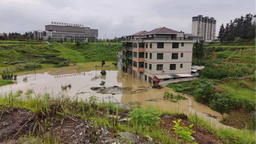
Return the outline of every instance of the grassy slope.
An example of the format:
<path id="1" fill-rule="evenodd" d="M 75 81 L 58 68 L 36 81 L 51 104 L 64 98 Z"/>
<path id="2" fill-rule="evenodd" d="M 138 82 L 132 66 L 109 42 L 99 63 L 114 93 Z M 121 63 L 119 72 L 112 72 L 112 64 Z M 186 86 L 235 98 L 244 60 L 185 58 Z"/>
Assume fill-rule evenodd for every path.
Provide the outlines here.
<path id="1" fill-rule="evenodd" d="M 239 80 L 239 82 L 242 82 L 246 84 L 248 86 L 244 87 L 239 87 L 237 88 L 236 86 L 237 82 L 235 80 L 224 82 L 223 85 L 220 86 L 225 89 L 230 93 L 231 93 L 234 98 L 243 100 L 247 100 L 251 102 L 255 103 L 256 96 L 255 89 L 255 82 L 249 79 L 245 79 L 247 80 Z"/>
<path id="2" fill-rule="evenodd" d="M 92 62 L 104 60 L 107 61 L 115 61 L 117 60 L 116 55 L 118 51 L 122 51 L 122 43 L 97 43 L 81 44 L 80 46 L 76 46 L 76 44 L 74 43 L 64 43 L 65 48 L 66 48 L 78 51 L 79 52 L 83 55 L 83 60 L 87 61 L 85 62 L 94 61 Z M 79 57 L 78 59 L 80 59 Z"/>
<path id="3" fill-rule="evenodd" d="M 0 80 L 0 86 L 9 85 L 7 84 L 12 84 L 15 83 L 11 80 Z"/>
<path id="4" fill-rule="evenodd" d="M 80 63 L 92 61 L 99 61 L 103 60 L 108 61 L 116 61 L 116 54 L 118 51 L 122 51 L 122 44 L 120 43 L 95 43 L 81 44 L 78 48 L 75 43 L 64 43 L 62 44 L 55 42 L 52 43 L 53 46 L 48 46 L 47 43 L 43 42 L 38 42 L 30 41 L 26 42 L 20 41 L 0 41 L 0 61 L 3 62 L 15 62 L 20 61 L 35 62 L 39 62 L 43 59 L 32 56 L 33 55 L 49 55 L 53 54 L 59 56 L 59 57 L 68 58 L 73 62 Z M 0 67 L 2 67 L 5 65 L 2 63 L 0 63 Z"/>

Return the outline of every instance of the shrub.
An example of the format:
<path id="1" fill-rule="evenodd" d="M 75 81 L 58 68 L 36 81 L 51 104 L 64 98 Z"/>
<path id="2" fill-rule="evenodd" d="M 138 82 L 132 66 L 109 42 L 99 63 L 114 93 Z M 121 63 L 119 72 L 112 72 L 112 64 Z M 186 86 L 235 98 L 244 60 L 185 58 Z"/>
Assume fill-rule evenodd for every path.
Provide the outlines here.
<path id="1" fill-rule="evenodd" d="M 254 126 L 256 126 L 256 111 L 254 111 L 252 115 L 251 121 Z"/>
<path id="2" fill-rule="evenodd" d="M 175 123 L 175 127 L 172 129 L 174 129 L 176 134 L 177 134 L 181 137 L 181 141 L 186 143 L 194 141 L 190 138 L 192 138 L 192 134 L 195 132 L 190 128 L 192 128 L 194 124 L 189 125 L 189 127 L 182 128 L 184 127 L 180 126 L 179 122 L 180 123 L 181 122 L 181 119 L 179 120 L 176 122 L 177 121 L 172 121 Z M 195 142 L 193 142 L 193 144 L 198 144 Z"/>
<path id="3" fill-rule="evenodd" d="M 101 75 L 106 75 L 106 71 L 105 70 L 101 70 Z"/>
<path id="4" fill-rule="evenodd" d="M 131 117 L 131 122 L 135 123 L 136 125 L 144 127 L 147 126 L 152 127 L 160 123 L 159 122 L 158 120 L 161 118 L 159 117 L 160 115 L 154 108 L 150 106 L 150 107 L 146 108 L 148 109 L 143 109 L 139 107 L 135 109 L 130 113 L 129 117 Z"/>

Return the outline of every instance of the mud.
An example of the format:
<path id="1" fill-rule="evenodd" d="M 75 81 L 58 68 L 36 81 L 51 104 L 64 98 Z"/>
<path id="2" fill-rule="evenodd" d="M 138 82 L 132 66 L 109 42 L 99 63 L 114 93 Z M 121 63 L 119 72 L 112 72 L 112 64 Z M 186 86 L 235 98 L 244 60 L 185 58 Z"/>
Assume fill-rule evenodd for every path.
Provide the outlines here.
<path id="1" fill-rule="evenodd" d="M 202 127 L 194 125 L 192 128 L 192 129 L 194 132 L 192 135 L 196 142 L 200 144 L 225 144 L 222 142 L 212 133 L 206 129 Z M 176 138 L 176 135 L 174 129 L 175 123 L 173 123 L 173 121 L 177 121 L 181 119 L 180 126 L 185 127 L 189 127 L 192 123 L 187 120 L 187 116 L 183 114 L 175 114 L 173 115 L 162 115 L 161 120 L 163 121 L 162 126 L 163 127 L 169 130 L 173 138 Z M 179 139 L 181 139 L 180 136 Z"/>
<path id="2" fill-rule="evenodd" d="M 0 121 L 0 143 L 13 143 L 18 144 L 22 143 L 44 143 L 44 140 L 54 140 L 49 143 L 59 142 L 58 143 L 70 144 L 68 143 L 77 144 L 85 144 L 89 143 L 102 144 L 102 143 L 107 144 L 118 143 L 123 144 L 129 141 L 134 144 L 141 143 L 147 143 L 147 139 L 138 135 L 127 132 L 121 132 L 120 136 L 115 130 L 108 127 L 109 126 L 101 125 L 97 124 L 97 121 L 90 122 L 79 117 L 71 115 L 66 115 L 66 118 L 55 115 L 49 115 L 43 118 L 39 115 L 31 112 L 27 110 L 19 108 L 11 108 L 2 111 Z M 120 111 L 119 113 L 120 117 L 127 117 L 129 111 Z M 34 137 L 31 142 L 31 138 L 25 138 L 30 133 L 30 137 Z M 105 108 L 101 110 L 104 112 Z"/>
<path id="3" fill-rule="evenodd" d="M 123 87 L 115 86 L 111 86 L 109 87 L 91 87 L 91 90 L 97 91 L 97 93 L 106 94 L 113 94 L 111 95 L 120 94 L 130 94 L 141 93 L 146 92 L 151 88 L 149 87 L 141 86 L 137 88 L 139 89 L 133 89 L 130 87 Z"/>

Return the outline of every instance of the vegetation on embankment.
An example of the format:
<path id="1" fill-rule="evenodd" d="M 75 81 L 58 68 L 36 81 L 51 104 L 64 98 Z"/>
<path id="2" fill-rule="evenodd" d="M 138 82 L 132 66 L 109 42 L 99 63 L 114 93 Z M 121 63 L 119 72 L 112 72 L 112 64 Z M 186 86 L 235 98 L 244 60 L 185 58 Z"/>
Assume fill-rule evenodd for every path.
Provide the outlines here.
<path id="1" fill-rule="evenodd" d="M 193 53 L 193 65 L 204 65 L 205 69 L 200 73 L 200 78 L 190 83 L 170 84 L 166 86 L 172 88 L 176 91 L 189 94 L 195 97 L 195 100 L 204 104 L 208 106 L 212 109 L 222 114 L 231 112 L 232 114 L 225 119 L 233 119 L 237 121 L 240 125 L 232 123 L 223 122 L 230 125 L 239 128 L 243 127 L 244 128 L 256 129 L 255 124 L 252 120 L 253 119 L 252 112 L 255 111 L 256 100 L 255 77 L 256 72 L 255 57 L 255 51 L 254 46 L 250 46 L 252 42 L 256 42 L 253 40 L 245 40 L 241 41 L 236 41 L 237 45 L 240 45 L 240 43 L 249 44 L 244 46 L 232 46 L 233 42 L 225 42 L 226 46 L 217 41 L 207 44 L 203 44 L 202 42 L 194 44 Z M 242 115 L 247 115 L 248 117 L 246 121 L 250 123 L 246 123 L 242 122 L 244 118 L 232 117 L 233 116 L 239 116 L 238 112 Z M 238 114 L 233 114 L 235 112 Z"/>
<path id="2" fill-rule="evenodd" d="M 122 51 L 122 47 L 121 43 L 81 43 L 79 47 L 74 43 L 70 43 L 66 42 L 64 43 L 60 43 L 54 42 L 49 45 L 45 42 L 29 41 L 0 41 L 0 69 L 7 69 L 3 67 L 7 67 L 12 69 L 16 69 L 12 71 L 14 72 L 27 71 L 32 70 L 30 66 L 33 65 L 38 69 L 48 68 L 55 67 L 61 67 L 68 66 L 73 63 L 96 62 L 103 60 L 107 61 L 116 62 L 117 58 L 116 56 L 118 51 Z"/>
<path id="3" fill-rule="evenodd" d="M 0 78 L 0 86 L 2 86 L 11 84 L 15 83 L 11 80 L 1 80 Z"/>
<path id="4" fill-rule="evenodd" d="M 117 57 L 116 58 L 117 54 L 118 51 L 122 51 L 122 43 L 83 43 L 78 46 L 74 43 L 63 43 L 64 48 L 68 48 L 76 51 L 82 54 L 83 56 L 83 60 L 87 62 L 94 61 L 92 62 L 104 60 L 107 61 L 116 61 Z"/>
<path id="5" fill-rule="evenodd" d="M 94 61 L 99 61 L 103 60 L 108 61 L 116 61 L 116 56 L 118 51 L 122 51 L 122 43 L 82 43 L 78 46 L 74 43 L 64 42 L 66 43 L 62 43 L 52 42 L 50 46 L 45 42 L 23 41 L 0 41 L 0 61 L 12 65 L 25 62 L 30 62 L 50 64 L 58 64 L 68 59 L 69 58 L 71 62 L 77 63 L 81 63 L 91 61 L 96 62 Z M 5 66 L 4 63 L 1 63 L 0 66 Z"/>
<path id="6" fill-rule="evenodd" d="M 107 103 L 102 100 L 98 104 L 98 98 L 93 96 L 84 101 L 78 101 L 77 96 L 72 99 L 61 96 L 55 98 L 46 92 L 44 95 L 35 95 L 32 90 L 28 90 L 25 94 L 26 99 L 22 98 L 23 91 L 19 91 L 15 94 L 11 93 L 0 98 L 1 116 L 0 122 L 5 124 L 0 129 L 0 141 L 5 143 L 10 142 L 54 143 L 70 142 L 87 143 L 101 143 L 103 141 L 111 143 L 115 142 L 132 143 L 179 143 L 182 139 L 189 143 L 224 143 L 242 143 L 251 144 L 255 143 L 255 135 L 247 130 L 221 129 L 223 128 L 216 129 L 208 122 L 194 115 L 187 116 L 183 114 L 171 114 L 167 112 L 162 112 L 152 107 L 144 109 L 140 107 L 133 109 L 129 109 L 124 106 L 119 106 L 109 102 Z M 191 140 L 191 135 L 196 140 Z M 178 124 L 173 124 L 174 120 Z M 189 126 L 191 128 L 182 129 Z M 192 135 L 189 134 L 188 131 L 192 132 Z M 189 125 L 194 124 L 194 126 Z"/>

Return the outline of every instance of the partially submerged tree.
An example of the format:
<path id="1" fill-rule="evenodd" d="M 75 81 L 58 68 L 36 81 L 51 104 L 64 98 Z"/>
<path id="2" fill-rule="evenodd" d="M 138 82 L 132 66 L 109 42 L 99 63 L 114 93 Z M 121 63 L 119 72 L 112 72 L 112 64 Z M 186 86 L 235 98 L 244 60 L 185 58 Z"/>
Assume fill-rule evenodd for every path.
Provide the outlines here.
<path id="1" fill-rule="evenodd" d="M 105 64 L 105 61 L 103 59 L 101 65 L 102 65 L 102 69 Z"/>

